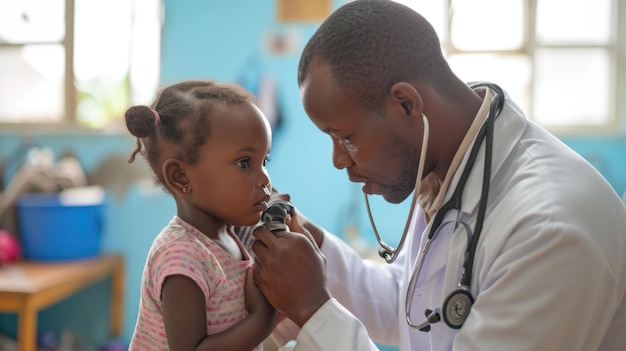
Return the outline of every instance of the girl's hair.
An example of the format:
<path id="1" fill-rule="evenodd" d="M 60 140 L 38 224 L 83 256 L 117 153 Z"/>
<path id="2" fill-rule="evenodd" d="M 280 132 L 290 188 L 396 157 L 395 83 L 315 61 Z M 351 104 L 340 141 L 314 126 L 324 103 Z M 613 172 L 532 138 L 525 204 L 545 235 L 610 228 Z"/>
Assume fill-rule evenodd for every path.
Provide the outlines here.
<path id="1" fill-rule="evenodd" d="M 199 148 L 203 145 L 210 134 L 210 126 L 209 122 L 213 111 L 216 107 L 234 105 L 246 103 L 254 103 L 254 97 L 248 92 L 235 84 L 219 84 L 210 80 L 188 80 L 164 88 L 158 95 L 151 107 L 140 105 L 130 107 L 125 114 L 126 126 L 130 133 L 137 138 L 137 146 L 127 162 L 132 163 L 138 153 L 142 155 L 155 174 L 157 183 L 164 185 L 163 175 L 161 171 L 163 162 L 166 158 L 162 156 L 166 151 L 169 157 L 174 157 L 192 164 L 197 161 Z"/>

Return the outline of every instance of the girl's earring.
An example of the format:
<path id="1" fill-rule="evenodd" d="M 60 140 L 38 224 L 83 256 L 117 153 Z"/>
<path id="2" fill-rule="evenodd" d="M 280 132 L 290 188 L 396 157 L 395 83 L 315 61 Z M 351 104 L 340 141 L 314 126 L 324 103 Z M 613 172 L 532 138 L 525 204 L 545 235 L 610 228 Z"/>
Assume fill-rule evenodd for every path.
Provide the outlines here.
<path id="1" fill-rule="evenodd" d="M 187 193 L 188 189 L 187 191 L 187 187 L 183 187 L 182 190 L 183 193 Z"/>

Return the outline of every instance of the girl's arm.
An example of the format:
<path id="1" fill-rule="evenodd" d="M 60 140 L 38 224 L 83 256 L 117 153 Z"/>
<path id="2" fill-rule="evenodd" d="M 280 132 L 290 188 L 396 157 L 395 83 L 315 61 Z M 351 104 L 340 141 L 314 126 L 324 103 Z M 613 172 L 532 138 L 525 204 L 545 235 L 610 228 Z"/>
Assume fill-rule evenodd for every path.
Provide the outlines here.
<path id="1" fill-rule="evenodd" d="M 207 327 L 205 297 L 202 291 L 192 279 L 181 275 L 173 275 L 165 279 L 162 289 L 163 313 L 166 332 L 170 351 L 202 350 L 233 350 L 250 351 L 263 342 L 271 331 L 274 315 L 274 310 L 267 302 L 253 281 L 250 269 L 246 278 L 246 305 L 249 315 L 223 332 L 210 335 L 206 334 Z"/>

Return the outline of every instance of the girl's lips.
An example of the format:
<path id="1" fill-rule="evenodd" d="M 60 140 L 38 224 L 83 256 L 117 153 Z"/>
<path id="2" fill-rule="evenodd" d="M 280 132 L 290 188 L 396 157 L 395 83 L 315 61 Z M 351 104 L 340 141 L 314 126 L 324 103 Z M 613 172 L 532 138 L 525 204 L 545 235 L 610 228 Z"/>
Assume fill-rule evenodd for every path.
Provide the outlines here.
<path id="1" fill-rule="evenodd" d="M 253 206 L 253 207 L 255 211 L 262 212 L 263 212 L 268 209 L 268 202 L 266 201 L 262 201 L 257 203 Z"/>
<path id="2" fill-rule="evenodd" d="M 254 204 L 253 207 L 256 210 L 254 211 L 258 211 L 262 212 L 268 209 L 268 205 L 270 198 L 269 194 L 268 196 L 267 194 L 262 200 Z"/>

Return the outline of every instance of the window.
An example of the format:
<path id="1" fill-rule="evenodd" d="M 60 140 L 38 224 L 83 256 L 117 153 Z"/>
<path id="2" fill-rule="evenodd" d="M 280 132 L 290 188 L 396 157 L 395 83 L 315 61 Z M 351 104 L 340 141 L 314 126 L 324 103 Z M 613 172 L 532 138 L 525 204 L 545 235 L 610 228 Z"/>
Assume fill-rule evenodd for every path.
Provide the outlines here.
<path id="1" fill-rule="evenodd" d="M 554 132 L 609 130 L 617 127 L 622 111 L 618 103 L 621 89 L 620 45 L 621 41 L 619 23 L 621 10 L 617 0 L 396 0 L 418 11 L 431 22 L 439 34 L 443 48 L 453 70 L 465 81 L 489 80 L 500 85 L 520 106 L 529 118 Z"/>
<path id="2" fill-rule="evenodd" d="M 158 86 L 161 18 L 161 1 L 154 0 L 0 0 L 0 123 L 20 125 L 44 124 L 49 125 L 78 125 L 83 127 L 100 128 L 122 117 L 129 104 L 149 103 Z"/>

